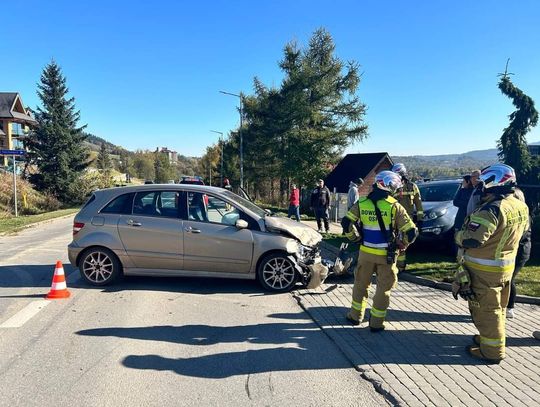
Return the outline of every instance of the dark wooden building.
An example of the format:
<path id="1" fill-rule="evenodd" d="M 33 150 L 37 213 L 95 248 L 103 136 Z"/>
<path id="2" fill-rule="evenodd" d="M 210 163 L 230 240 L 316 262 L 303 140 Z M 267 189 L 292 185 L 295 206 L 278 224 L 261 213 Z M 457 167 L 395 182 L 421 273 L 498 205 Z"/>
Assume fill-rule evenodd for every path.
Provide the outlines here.
<path id="1" fill-rule="evenodd" d="M 347 154 L 326 178 L 325 183 L 332 193 L 335 187 L 337 193 L 347 193 L 349 188 L 350 181 L 356 181 L 360 178 L 364 179 L 364 183 L 359 189 L 359 195 L 368 195 L 377 173 L 384 170 L 388 170 L 392 167 L 393 162 L 387 153 L 382 152 L 380 153 L 369 153 Z"/>

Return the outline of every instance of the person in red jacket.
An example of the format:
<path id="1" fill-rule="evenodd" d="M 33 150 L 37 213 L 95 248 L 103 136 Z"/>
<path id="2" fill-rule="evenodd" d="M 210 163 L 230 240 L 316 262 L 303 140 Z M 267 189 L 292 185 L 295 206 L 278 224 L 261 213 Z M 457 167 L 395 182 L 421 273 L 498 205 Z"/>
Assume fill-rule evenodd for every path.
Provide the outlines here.
<path id="1" fill-rule="evenodd" d="M 288 212 L 288 217 L 294 216 L 297 222 L 301 221 L 300 220 L 300 216 L 299 207 L 300 203 L 299 190 L 296 185 L 297 184 L 292 184 L 290 195 L 290 202 Z"/>

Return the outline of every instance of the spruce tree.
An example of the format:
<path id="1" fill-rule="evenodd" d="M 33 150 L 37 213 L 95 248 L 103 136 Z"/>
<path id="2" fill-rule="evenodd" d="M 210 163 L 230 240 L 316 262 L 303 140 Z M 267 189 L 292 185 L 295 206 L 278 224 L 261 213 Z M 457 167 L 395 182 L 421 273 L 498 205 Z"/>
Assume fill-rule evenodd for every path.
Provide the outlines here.
<path id="1" fill-rule="evenodd" d="M 37 173 L 30 175 L 30 179 L 37 189 L 50 193 L 65 203 L 74 203 L 79 195 L 77 191 L 77 181 L 82 172 L 89 164 L 87 151 L 83 143 L 87 136 L 82 131 L 86 126 L 77 127 L 81 113 L 75 108 L 75 99 L 67 97 L 68 91 L 66 79 L 63 75 L 61 69 L 55 61 L 51 61 L 43 70 L 37 92 L 42 104 L 37 110 L 36 117 L 38 124 L 34 133 L 28 141 L 30 163 L 37 167 Z"/>
<path id="2" fill-rule="evenodd" d="M 511 99 L 516 110 L 509 115 L 510 121 L 509 126 L 505 128 L 499 142 L 498 140 L 499 158 L 505 163 L 515 169 L 518 182 L 526 182 L 531 176 L 537 174 L 530 174 L 532 167 L 532 162 L 527 143 L 526 134 L 538 123 L 538 112 L 535 108 L 533 100 L 512 83 L 506 71 L 501 77 L 498 86 L 502 93 Z"/>

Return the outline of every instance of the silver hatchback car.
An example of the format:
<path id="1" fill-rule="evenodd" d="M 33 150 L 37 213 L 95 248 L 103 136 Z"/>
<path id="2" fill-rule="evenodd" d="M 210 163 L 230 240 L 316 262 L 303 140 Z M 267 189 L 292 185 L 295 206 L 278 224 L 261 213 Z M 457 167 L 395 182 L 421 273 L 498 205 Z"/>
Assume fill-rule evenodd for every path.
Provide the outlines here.
<path id="1" fill-rule="evenodd" d="M 209 186 L 174 184 L 158 185 L 146 185 L 100 190 L 95 192 L 75 217 L 73 228 L 73 240 L 68 247 L 70 263 L 79 268 L 84 279 L 90 284 L 100 286 L 109 284 L 121 275 L 192 276 L 257 279 L 266 290 L 281 292 L 291 290 L 299 280 L 306 285 L 311 277 L 310 265 L 321 260 L 318 246 L 322 238 L 320 234 L 304 224 L 285 218 L 275 217 L 248 200 L 228 190 Z"/>

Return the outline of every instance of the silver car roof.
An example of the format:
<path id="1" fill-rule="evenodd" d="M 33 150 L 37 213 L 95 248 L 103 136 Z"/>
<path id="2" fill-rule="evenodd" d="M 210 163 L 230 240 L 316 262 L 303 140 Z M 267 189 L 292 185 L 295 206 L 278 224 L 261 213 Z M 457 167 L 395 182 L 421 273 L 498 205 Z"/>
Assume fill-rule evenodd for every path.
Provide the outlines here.
<path id="1" fill-rule="evenodd" d="M 96 193 L 102 193 L 109 194 L 113 195 L 119 193 L 126 193 L 149 190 L 161 190 L 176 191 L 187 190 L 195 192 L 210 192 L 216 194 L 220 194 L 228 190 L 218 187 L 204 185 L 190 184 L 168 184 L 149 184 L 128 186 L 122 187 L 109 188 L 93 191 Z"/>

